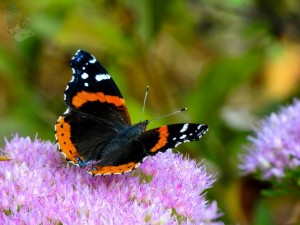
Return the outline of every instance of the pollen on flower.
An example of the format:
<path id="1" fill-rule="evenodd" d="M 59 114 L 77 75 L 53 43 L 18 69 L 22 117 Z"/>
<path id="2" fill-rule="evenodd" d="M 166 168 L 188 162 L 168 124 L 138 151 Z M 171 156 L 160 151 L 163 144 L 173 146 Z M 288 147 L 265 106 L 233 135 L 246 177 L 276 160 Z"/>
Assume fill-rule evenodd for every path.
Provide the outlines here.
<path id="1" fill-rule="evenodd" d="M 203 192 L 213 184 L 214 180 L 211 174 L 206 173 L 204 166 L 200 166 L 192 160 L 185 159 L 179 154 L 175 154 L 170 151 L 163 154 L 159 154 L 151 160 L 145 161 L 136 171 L 122 175 L 102 177 L 93 177 L 86 174 L 85 170 L 77 167 L 68 167 L 62 159 L 56 145 L 48 141 L 44 142 L 38 139 L 22 138 L 16 136 L 10 141 L 6 141 L 6 145 L 3 151 L 11 160 L 5 161 L 0 161 L 0 224 L 128 224 L 178 224 L 183 220 L 190 224 L 223 224 L 217 220 L 220 216 L 216 202 L 208 203 Z M 141 183 L 142 177 L 152 177 L 146 181 Z"/>

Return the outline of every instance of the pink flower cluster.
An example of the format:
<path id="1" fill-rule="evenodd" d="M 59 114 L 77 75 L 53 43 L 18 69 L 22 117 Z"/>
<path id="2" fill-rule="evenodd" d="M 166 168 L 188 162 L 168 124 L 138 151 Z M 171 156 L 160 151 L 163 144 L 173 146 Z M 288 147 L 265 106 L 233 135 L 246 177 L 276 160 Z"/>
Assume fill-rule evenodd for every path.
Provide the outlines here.
<path id="1" fill-rule="evenodd" d="M 16 135 L 10 142 L 6 140 L 6 146 L 3 150 L 11 160 L 7 161 L 0 161 L 0 224 L 108 224 L 223 224 L 217 220 L 220 216 L 215 202 L 208 203 L 203 192 L 213 184 L 213 176 L 205 172 L 205 168 L 196 164 L 193 160 L 183 159 L 182 155 L 175 154 L 170 151 L 148 159 L 135 171 L 122 175 L 92 177 L 82 169 L 66 163 L 62 158 L 55 145 L 49 141 L 43 142 L 37 139 L 33 141 L 28 138 L 20 138 Z"/>
<path id="2" fill-rule="evenodd" d="M 285 176 L 287 169 L 293 170 L 300 166 L 300 102 L 296 99 L 292 105 L 282 108 L 278 114 L 272 113 L 270 116 L 260 122 L 260 126 L 255 131 L 255 136 L 249 137 L 250 144 L 247 148 L 246 154 L 242 156 L 242 162 L 240 168 L 246 173 L 251 173 L 256 172 L 260 174 L 262 178 L 266 179 L 273 178 L 277 178 L 279 179 Z"/>

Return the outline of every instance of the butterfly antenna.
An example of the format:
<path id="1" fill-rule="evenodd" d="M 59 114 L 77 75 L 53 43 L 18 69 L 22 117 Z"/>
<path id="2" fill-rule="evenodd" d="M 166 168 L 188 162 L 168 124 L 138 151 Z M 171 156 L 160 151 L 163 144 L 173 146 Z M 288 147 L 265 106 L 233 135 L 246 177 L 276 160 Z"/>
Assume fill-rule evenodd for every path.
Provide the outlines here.
<path id="1" fill-rule="evenodd" d="M 167 117 L 172 116 L 173 115 L 184 111 L 188 109 L 187 108 L 183 108 L 181 109 L 176 111 L 165 115 L 159 116 L 153 119 L 149 120 L 149 122 L 152 121 Z"/>
<path id="2" fill-rule="evenodd" d="M 147 86 L 146 89 L 144 98 L 142 111 L 141 120 L 139 121 L 143 121 L 143 117 L 145 108 L 146 101 L 148 94 L 149 90 L 149 86 Z"/>

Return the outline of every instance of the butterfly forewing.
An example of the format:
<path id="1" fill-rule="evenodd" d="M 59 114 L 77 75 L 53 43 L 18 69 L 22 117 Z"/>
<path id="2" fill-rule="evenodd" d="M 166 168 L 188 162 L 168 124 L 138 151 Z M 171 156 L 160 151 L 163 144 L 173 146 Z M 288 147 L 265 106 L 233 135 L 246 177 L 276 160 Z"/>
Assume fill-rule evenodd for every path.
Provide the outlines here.
<path id="1" fill-rule="evenodd" d="M 126 105 L 122 95 L 115 83 L 109 74 L 97 60 L 94 56 L 89 53 L 79 49 L 70 62 L 72 69 L 72 80 L 69 82 L 65 91 L 65 101 L 68 106 L 83 113 L 103 119 L 114 119 L 109 116 L 116 113 L 119 122 L 126 124 L 131 124 L 130 119 Z"/>
<path id="2" fill-rule="evenodd" d="M 65 102 L 69 108 L 67 110 L 64 115 L 60 117 L 55 126 L 56 132 L 56 137 L 60 150 L 65 156 L 67 160 L 79 166 L 83 166 L 92 159 L 96 159 L 101 155 L 101 151 L 106 144 L 115 136 L 117 126 L 130 125 L 130 119 L 125 102 L 118 88 L 108 73 L 96 59 L 89 53 L 79 49 L 70 62 L 72 69 L 72 79 L 68 84 L 65 91 Z"/>

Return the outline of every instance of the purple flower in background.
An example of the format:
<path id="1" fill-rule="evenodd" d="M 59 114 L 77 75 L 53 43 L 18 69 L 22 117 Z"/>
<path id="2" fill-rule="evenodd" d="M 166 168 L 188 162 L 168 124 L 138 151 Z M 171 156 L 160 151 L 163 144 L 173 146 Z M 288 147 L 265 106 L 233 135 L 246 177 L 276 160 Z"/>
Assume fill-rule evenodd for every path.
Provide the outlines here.
<path id="1" fill-rule="evenodd" d="M 285 176 L 286 169 L 294 169 L 300 165 L 300 102 L 295 99 L 294 104 L 281 109 L 278 114 L 273 113 L 267 118 L 260 122 L 259 127 L 255 129 L 255 136 L 249 137 L 250 145 L 248 146 L 246 155 L 242 156 L 242 165 L 239 167 L 246 173 L 250 173 L 257 172 L 261 174 L 262 178 L 266 179 L 273 178 L 281 178 Z"/>
<path id="2" fill-rule="evenodd" d="M 5 154 L 12 160 L 6 161 L 0 161 L 0 218 L 1 224 L 223 224 L 216 221 L 220 216 L 215 202 L 209 204 L 202 193 L 214 183 L 212 175 L 206 173 L 204 166 L 199 166 L 192 160 L 184 159 L 181 154 L 175 154 L 170 151 L 147 159 L 136 171 L 123 175 L 99 177 L 92 177 L 82 169 L 65 163 L 61 158 L 61 154 L 56 150 L 56 146 L 50 142 L 43 142 L 37 139 L 32 142 L 29 138 L 20 138 L 15 136 L 11 142 L 6 141 Z"/>

